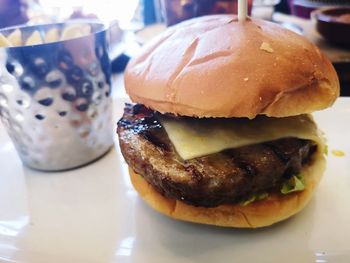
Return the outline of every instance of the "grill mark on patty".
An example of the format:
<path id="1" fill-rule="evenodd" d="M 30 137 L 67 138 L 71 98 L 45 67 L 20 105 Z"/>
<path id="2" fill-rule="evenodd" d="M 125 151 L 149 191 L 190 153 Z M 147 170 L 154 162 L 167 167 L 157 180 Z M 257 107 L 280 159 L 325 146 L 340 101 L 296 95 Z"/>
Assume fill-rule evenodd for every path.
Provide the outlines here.
<path id="1" fill-rule="evenodd" d="M 283 176 L 283 178 L 287 179 L 286 180 L 290 179 L 294 174 L 295 176 L 294 169 L 292 167 L 288 167 L 284 173 Z"/>
<path id="2" fill-rule="evenodd" d="M 196 183 L 199 183 L 203 178 L 202 174 L 198 172 L 196 168 L 192 165 L 185 165 L 184 168 L 186 171 L 190 173 L 192 181 Z"/>
<path id="3" fill-rule="evenodd" d="M 263 144 L 265 145 L 265 146 L 272 150 L 272 151 L 279 160 L 285 164 L 287 164 L 290 160 L 289 156 L 288 156 L 276 146 L 276 145 L 269 142 Z"/>
<path id="4" fill-rule="evenodd" d="M 134 106 L 130 108 L 131 107 L 128 107 L 133 114 L 136 115 L 141 113 L 145 111 L 145 107 L 143 105 L 137 104 L 135 105 Z"/>
<path id="5" fill-rule="evenodd" d="M 241 157 L 236 154 L 234 149 L 228 149 L 230 150 L 225 150 L 223 153 L 230 158 L 233 164 L 238 167 L 245 172 L 245 174 L 252 177 L 257 175 L 256 168 L 246 160 L 245 160 Z"/>
<path id="6" fill-rule="evenodd" d="M 305 165 L 311 161 L 311 157 L 312 157 L 315 152 L 316 154 L 317 149 L 317 145 L 316 144 L 312 144 L 309 148 L 309 151 L 306 157 L 304 159 L 303 157 L 302 164 L 303 165 Z"/>
<path id="7" fill-rule="evenodd" d="M 143 131 L 142 136 L 151 143 L 155 145 L 157 147 L 166 152 L 170 150 L 168 145 L 160 139 L 159 140 L 159 136 L 158 136 L 152 132 L 144 132 Z"/>
<path id="8" fill-rule="evenodd" d="M 246 174 L 250 176 L 256 176 L 257 174 L 256 169 L 252 166 L 254 165 L 251 165 L 242 160 L 241 159 L 238 163 L 238 166 L 245 171 Z"/>
<path id="9" fill-rule="evenodd" d="M 121 126 L 127 129 L 132 130 L 135 134 L 139 134 L 143 136 L 147 140 L 151 143 L 163 150 L 169 151 L 168 145 L 161 140 L 161 136 L 157 135 L 162 128 L 162 126 L 158 119 L 154 115 L 152 111 L 139 104 L 134 105 L 126 104 L 125 111 L 126 114 L 132 115 L 136 117 L 136 124 L 134 120 L 130 120 L 126 118 L 123 118 L 118 121 L 118 126 Z"/>
<path id="10" fill-rule="evenodd" d="M 139 104 L 134 111 L 134 106 L 127 104 L 122 118 L 118 123 L 119 140 L 123 156 L 130 167 L 139 174 L 158 191 L 164 195 L 196 206 L 213 207 L 223 204 L 236 203 L 247 198 L 255 193 L 279 189 L 286 176 L 291 176 L 300 171 L 302 164 L 306 165 L 312 160 L 311 156 L 316 150 L 316 145 L 309 141 L 295 138 L 285 138 L 267 143 L 279 151 L 277 154 L 268 146 L 264 144 L 257 144 L 229 150 L 185 161 L 178 155 L 165 130 L 157 119 L 156 114 L 152 111 Z M 281 159 L 280 152 L 284 156 L 282 161 Z M 288 157 L 289 161 L 285 163 Z"/>
<path id="11" fill-rule="evenodd" d="M 151 117 L 147 116 L 143 118 L 142 119 L 142 124 L 145 128 L 140 132 L 144 138 L 148 140 L 148 141 L 164 151 L 169 151 L 169 145 L 161 139 L 163 138 L 158 134 L 161 133 L 163 128 L 161 124 L 158 119 L 154 116 Z"/>

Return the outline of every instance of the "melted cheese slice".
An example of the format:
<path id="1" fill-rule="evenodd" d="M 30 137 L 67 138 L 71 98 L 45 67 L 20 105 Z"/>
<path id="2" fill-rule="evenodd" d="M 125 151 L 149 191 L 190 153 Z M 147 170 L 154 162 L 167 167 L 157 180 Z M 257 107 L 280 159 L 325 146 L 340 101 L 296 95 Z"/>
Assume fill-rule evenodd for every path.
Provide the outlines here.
<path id="1" fill-rule="evenodd" d="M 283 138 L 292 137 L 311 140 L 319 144 L 322 144 L 321 134 L 310 115 L 304 115 L 282 118 L 275 118 L 260 116 L 252 120 L 243 118 L 227 119 L 206 119 L 184 118 L 175 118 L 162 115 L 159 118 L 169 137 L 179 155 L 185 160 L 219 152 L 226 149 L 235 148 Z"/>

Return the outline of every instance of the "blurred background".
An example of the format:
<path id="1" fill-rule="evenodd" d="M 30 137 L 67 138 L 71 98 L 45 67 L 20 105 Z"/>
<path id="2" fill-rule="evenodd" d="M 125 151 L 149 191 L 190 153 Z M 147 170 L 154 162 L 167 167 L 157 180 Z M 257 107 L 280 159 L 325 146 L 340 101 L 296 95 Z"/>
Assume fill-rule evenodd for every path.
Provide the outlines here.
<path id="1" fill-rule="evenodd" d="M 108 25 L 110 30 L 110 55 L 113 61 L 112 68 L 114 73 L 122 72 L 128 61 L 139 49 L 143 45 L 166 28 L 179 22 L 197 16 L 220 13 L 237 13 L 237 0 L 130 0 L 126 1 L 116 0 L 0 0 L 0 28 L 23 24 L 44 24 L 75 19 L 98 20 Z M 350 0 L 249 0 L 249 11 L 251 16 L 273 21 L 282 25 L 291 30 L 303 35 L 320 47 L 333 62 L 341 79 L 342 95 L 350 95 Z"/>

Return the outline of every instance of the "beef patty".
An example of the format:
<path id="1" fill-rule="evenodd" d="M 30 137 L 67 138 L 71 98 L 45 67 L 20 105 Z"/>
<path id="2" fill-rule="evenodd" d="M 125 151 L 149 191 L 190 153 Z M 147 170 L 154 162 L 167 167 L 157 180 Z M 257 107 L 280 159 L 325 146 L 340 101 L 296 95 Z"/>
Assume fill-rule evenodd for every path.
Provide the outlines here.
<path id="1" fill-rule="evenodd" d="M 122 153 L 130 168 L 140 175 L 149 183 L 155 187 L 159 192 L 168 197 L 177 199 L 196 206 L 213 207 L 221 204 L 236 203 L 246 199 L 255 194 L 280 188 L 284 182 L 292 176 L 299 173 L 302 168 L 309 160 L 316 147 L 311 141 L 294 138 L 287 138 L 228 150 L 189 160 L 184 160 L 178 155 L 165 130 L 156 117 L 156 113 L 141 105 L 134 105 L 126 104 L 123 117 L 119 120 L 117 132 L 119 136 L 119 140 Z"/>

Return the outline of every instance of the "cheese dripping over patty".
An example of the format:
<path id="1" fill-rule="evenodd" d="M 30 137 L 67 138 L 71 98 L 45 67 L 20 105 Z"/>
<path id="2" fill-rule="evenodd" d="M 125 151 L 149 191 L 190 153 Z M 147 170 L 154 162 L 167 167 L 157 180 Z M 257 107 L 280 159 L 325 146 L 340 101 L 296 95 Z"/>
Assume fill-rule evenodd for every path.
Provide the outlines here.
<path id="1" fill-rule="evenodd" d="M 313 120 L 311 115 L 303 114 L 305 115 L 294 116 L 282 118 L 275 118 L 263 116 L 259 116 L 252 120 L 245 118 L 203 118 L 175 117 L 164 115 L 159 115 L 158 118 L 165 129 L 178 154 L 185 160 L 203 156 L 219 152 L 226 149 L 235 148 L 285 138 L 291 137 L 310 140 L 318 144 L 323 145 L 322 134 Z"/>

